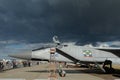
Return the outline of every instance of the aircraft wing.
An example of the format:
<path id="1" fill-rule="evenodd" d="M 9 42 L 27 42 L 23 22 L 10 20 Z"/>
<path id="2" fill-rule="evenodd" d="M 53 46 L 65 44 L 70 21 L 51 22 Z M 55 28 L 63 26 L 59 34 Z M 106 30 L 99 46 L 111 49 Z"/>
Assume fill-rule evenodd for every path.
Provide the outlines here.
<path id="1" fill-rule="evenodd" d="M 108 47 L 107 48 L 103 47 L 102 48 L 98 47 L 94 47 L 95 49 L 104 51 L 113 53 L 114 54 L 119 57 L 120 57 L 120 48 L 116 48 Z"/>

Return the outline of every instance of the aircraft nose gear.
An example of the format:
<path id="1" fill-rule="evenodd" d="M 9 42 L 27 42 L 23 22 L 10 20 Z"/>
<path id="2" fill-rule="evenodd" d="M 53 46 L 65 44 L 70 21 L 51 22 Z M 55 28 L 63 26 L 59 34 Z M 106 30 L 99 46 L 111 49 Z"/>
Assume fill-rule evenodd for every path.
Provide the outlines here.
<path id="1" fill-rule="evenodd" d="M 113 73 L 115 71 L 112 67 L 112 61 L 110 60 L 105 60 L 104 65 L 103 63 L 103 68 L 106 72 L 107 73 Z"/>
<path id="2" fill-rule="evenodd" d="M 62 69 L 63 65 L 60 63 L 59 64 L 59 69 L 58 70 L 60 77 L 65 77 L 66 76 L 66 72 Z"/>
<path id="3" fill-rule="evenodd" d="M 59 73 L 60 77 L 65 77 L 66 76 L 66 72 L 64 70 L 60 70 Z"/>

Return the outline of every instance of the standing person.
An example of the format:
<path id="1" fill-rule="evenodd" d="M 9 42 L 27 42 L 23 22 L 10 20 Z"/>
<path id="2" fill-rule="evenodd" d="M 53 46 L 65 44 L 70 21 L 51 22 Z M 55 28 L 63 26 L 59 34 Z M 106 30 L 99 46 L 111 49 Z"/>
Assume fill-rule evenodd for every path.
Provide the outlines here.
<path id="1" fill-rule="evenodd" d="M 38 60 L 37 65 L 39 65 L 39 61 Z"/>
<path id="2" fill-rule="evenodd" d="M 31 64 L 31 63 L 32 62 L 28 61 L 28 65 L 30 68 Z"/>
<path id="3" fill-rule="evenodd" d="M 17 68 L 16 61 L 12 61 L 13 65 L 13 68 Z"/>
<path id="4" fill-rule="evenodd" d="M 7 68 L 6 61 L 4 59 L 2 63 L 3 70 L 6 70 Z"/>
<path id="5" fill-rule="evenodd" d="M 3 62 L 0 62 L 0 70 L 1 72 L 4 68 Z"/>
<path id="6" fill-rule="evenodd" d="M 2 69 L 2 62 L 0 62 L 0 72 Z"/>

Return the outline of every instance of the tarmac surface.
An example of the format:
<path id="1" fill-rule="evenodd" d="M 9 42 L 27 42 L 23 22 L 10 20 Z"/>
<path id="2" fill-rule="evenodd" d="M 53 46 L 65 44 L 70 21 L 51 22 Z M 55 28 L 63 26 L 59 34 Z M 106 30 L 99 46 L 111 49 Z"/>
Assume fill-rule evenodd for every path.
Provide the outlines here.
<path id="1" fill-rule="evenodd" d="M 4 80 L 5 79 L 10 80 L 8 79 L 14 80 L 14 79 L 18 80 L 16 79 L 27 80 L 49 80 L 48 77 L 49 79 L 48 75 L 49 77 L 49 68 L 48 66 L 50 65 L 46 64 L 39 64 L 41 65 L 31 66 L 33 67 L 28 67 L 13 69 L 5 71 L 0 72 L 0 78 L 1 78 L 0 80 Z M 116 76 L 115 76 L 112 74 L 105 74 L 102 72 L 98 70 L 90 70 L 87 68 L 64 68 L 64 69 L 66 72 L 66 76 L 64 77 L 59 77 L 59 74 L 58 76 L 58 80 L 120 80 L 120 77 Z"/>

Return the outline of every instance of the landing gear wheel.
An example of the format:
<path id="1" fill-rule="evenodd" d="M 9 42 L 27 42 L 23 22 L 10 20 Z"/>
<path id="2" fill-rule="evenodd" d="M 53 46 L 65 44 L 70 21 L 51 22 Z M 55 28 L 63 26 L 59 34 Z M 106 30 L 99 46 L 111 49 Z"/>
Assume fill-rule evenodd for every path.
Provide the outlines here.
<path id="1" fill-rule="evenodd" d="M 66 76 L 66 72 L 63 70 L 60 72 L 59 73 L 60 77 L 65 77 Z"/>
<path id="2" fill-rule="evenodd" d="M 115 72 L 114 68 L 104 67 L 104 71 L 105 70 L 107 74 L 114 73 Z"/>
<path id="3" fill-rule="evenodd" d="M 112 67 L 112 61 L 110 60 L 105 60 L 103 67 L 103 68 L 106 72 L 107 74 L 110 73 L 114 73 L 115 71 Z M 105 66 L 108 65 L 109 65 L 109 67 Z"/>

